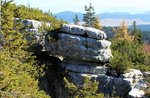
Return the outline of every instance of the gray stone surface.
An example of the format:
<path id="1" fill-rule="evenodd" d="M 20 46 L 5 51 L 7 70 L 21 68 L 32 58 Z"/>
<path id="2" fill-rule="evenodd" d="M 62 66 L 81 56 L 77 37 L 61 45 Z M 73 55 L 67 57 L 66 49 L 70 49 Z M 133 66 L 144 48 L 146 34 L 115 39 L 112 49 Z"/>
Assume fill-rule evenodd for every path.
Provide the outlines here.
<path id="1" fill-rule="evenodd" d="M 86 27 L 85 30 L 86 34 L 87 32 L 88 37 L 99 39 L 106 39 L 107 38 L 106 34 L 102 31 L 94 28 Z"/>
<path id="2" fill-rule="evenodd" d="M 140 70 L 134 69 L 129 69 L 131 70 L 127 73 L 122 76 L 124 76 L 126 81 L 129 81 L 131 88 L 132 88 L 130 92 L 128 93 L 128 97 L 137 98 L 137 97 L 140 98 L 144 96 L 144 94 L 145 94 L 143 89 L 147 87 L 147 83 L 143 80 L 143 74 Z"/>
<path id="3" fill-rule="evenodd" d="M 44 38 L 42 35 L 43 35 L 43 31 L 42 34 L 40 30 L 39 30 L 42 25 L 45 24 L 44 22 L 40 21 L 33 20 L 27 19 L 24 20 L 21 20 L 23 26 L 27 27 L 26 31 L 29 33 L 29 32 L 32 34 L 28 34 L 27 39 L 28 41 L 32 41 L 33 40 L 39 43 L 40 45 L 41 41 L 40 43 L 41 39 L 43 42 Z M 47 21 L 46 25 L 49 26 L 52 24 L 48 22 Z M 14 18 L 14 22 L 17 20 L 19 20 L 19 18 Z"/>
<path id="4" fill-rule="evenodd" d="M 71 79 L 73 82 L 74 83 L 78 85 L 82 85 L 83 77 L 86 76 L 92 79 L 93 80 L 98 80 L 96 81 L 100 83 L 100 84 L 98 88 L 99 88 L 98 91 L 100 93 L 108 94 L 112 95 L 115 94 L 119 96 L 124 97 L 128 95 L 128 93 L 131 89 L 131 88 L 128 81 L 124 80 L 124 78 L 119 78 L 108 76 L 104 74 L 98 74 L 100 75 L 94 74 L 89 74 L 81 73 L 69 72 L 68 74 Z"/>
<path id="5" fill-rule="evenodd" d="M 48 36 L 51 36 L 47 34 L 46 37 L 45 46 L 47 51 L 49 51 L 53 54 L 55 55 L 55 54 L 63 56 L 64 58 L 68 58 L 81 60 L 97 62 L 105 62 L 109 60 L 112 56 L 110 48 L 111 42 L 110 42 L 106 40 L 100 40 L 89 38 L 88 38 L 81 36 L 73 35 L 62 33 L 60 32 L 58 35 L 59 39 L 56 41 L 50 41 L 48 40 Z"/>
<path id="6" fill-rule="evenodd" d="M 65 32 L 72 34 L 79 35 L 84 35 L 85 33 L 85 28 L 82 26 L 75 25 L 63 24 L 61 29 L 64 33 Z"/>
<path id="7" fill-rule="evenodd" d="M 129 93 L 128 97 L 131 98 L 143 98 L 144 94 L 145 94 L 144 91 L 136 88 L 133 88 Z"/>
<path id="8" fill-rule="evenodd" d="M 114 94 L 124 98 L 130 97 L 131 98 L 140 98 L 144 96 L 144 93 L 143 88 L 146 88 L 147 86 L 145 81 L 144 83 L 143 76 L 140 71 L 135 69 L 131 69 L 128 73 L 124 74 L 123 75 L 122 77 L 118 77 L 108 76 L 104 73 L 100 74 L 83 73 L 82 73 L 70 71 L 69 72 L 68 74 L 72 81 L 74 83 L 78 85 L 82 85 L 82 81 L 84 76 L 86 76 L 92 79 L 96 80 L 100 83 L 98 92 L 102 92 L 103 93 L 112 95 Z"/>
<path id="9" fill-rule="evenodd" d="M 68 24 L 63 24 L 61 29 L 62 31 L 70 34 L 79 35 L 86 35 L 90 38 L 99 39 L 106 39 L 107 37 L 105 33 L 105 32 L 102 31 L 94 28 L 81 26 Z"/>
<path id="10" fill-rule="evenodd" d="M 66 69 L 67 71 L 79 73 L 83 73 L 98 74 L 106 74 L 107 68 L 104 66 L 94 66 L 99 64 L 96 64 L 92 63 L 88 64 L 89 63 L 85 64 L 81 63 L 81 64 L 74 63 L 70 63 L 64 62 L 60 64 L 61 67 Z"/>
<path id="11" fill-rule="evenodd" d="M 25 26 L 29 26 L 33 29 L 38 29 L 42 26 L 43 22 L 34 20 L 24 19 L 26 20 L 22 20 L 23 25 Z M 50 26 L 50 23 L 46 23 L 47 26 Z"/>

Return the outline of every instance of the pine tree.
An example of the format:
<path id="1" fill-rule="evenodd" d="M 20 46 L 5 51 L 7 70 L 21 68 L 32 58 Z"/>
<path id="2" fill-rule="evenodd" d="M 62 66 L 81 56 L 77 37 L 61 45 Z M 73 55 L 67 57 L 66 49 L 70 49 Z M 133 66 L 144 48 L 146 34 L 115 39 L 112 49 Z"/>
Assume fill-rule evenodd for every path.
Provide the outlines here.
<path id="1" fill-rule="evenodd" d="M 136 28 L 136 24 L 134 21 L 133 25 L 134 29 L 131 33 L 135 35 L 130 35 L 128 34 L 128 30 L 127 26 L 124 21 L 123 21 L 121 26 L 116 30 L 116 34 L 112 40 L 112 47 L 113 59 L 110 60 L 110 64 L 113 69 L 115 69 L 118 73 L 119 76 L 121 74 L 119 73 L 123 73 L 130 68 L 139 68 L 137 67 L 138 65 L 140 69 L 144 68 L 148 68 L 146 66 L 148 65 L 146 60 L 147 58 L 144 52 L 143 51 L 143 45 L 139 44 L 139 42 L 136 35 L 138 33 L 136 32 L 132 32 L 137 30 Z"/>
<path id="2" fill-rule="evenodd" d="M 94 28 L 98 29 L 102 29 L 102 26 L 100 25 L 100 21 L 98 17 L 97 16 L 94 24 Z"/>
<path id="3" fill-rule="evenodd" d="M 77 14 L 76 14 L 74 19 L 73 20 L 75 25 L 79 25 L 79 19 Z"/>
<path id="4" fill-rule="evenodd" d="M 94 9 L 91 3 L 90 3 L 89 7 L 85 6 L 85 9 L 86 13 L 82 15 L 84 15 L 83 19 L 84 23 L 85 21 L 84 26 L 89 27 L 94 27 L 94 24 L 96 20 Z"/>
<path id="5" fill-rule="evenodd" d="M 39 71 L 40 71 L 36 66 L 35 68 L 35 63 L 34 59 L 29 52 L 26 51 L 27 47 L 27 42 L 23 35 L 19 32 L 20 24 L 15 24 L 13 21 L 14 16 L 11 1 L 6 1 L 8 2 L 2 3 L 1 8 L 2 17 L 1 18 L 1 28 L 0 32 L 3 37 L 3 40 L 2 47 L 0 50 L 0 97 L 5 98 L 15 98 L 17 97 L 22 98 L 26 97 L 30 98 L 34 97 L 39 98 L 48 98 L 48 97 L 44 92 L 40 91 L 39 91 L 37 78 L 39 77 Z"/>
<path id="6" fill-rule="evenodd" d="M 139 43 L 137 44 L 142 44 L 143 42 L 141 31 L 138 29 L 137 29 L 136 25 L 136 21 L 134 21 L 133 24 L 133 30 L 131 32 L 132 36 L 134 36 L 134 42 Z"/>
<path id="7" fill-rule="evenodd" d="M 134 21 L 133 24 L 133 30 L 136 30 L 136 21 Z"/>
<path id="8" fill-rule="evenodd" d="M 122 21 L 121 24 L 121 26 L 113 31 L 116 33 L 115 36 L 116 39 L 120 39 L 125 40 L 123 39 L 130 40 L 128 32 L 128 28 L 125 21 Z"/>

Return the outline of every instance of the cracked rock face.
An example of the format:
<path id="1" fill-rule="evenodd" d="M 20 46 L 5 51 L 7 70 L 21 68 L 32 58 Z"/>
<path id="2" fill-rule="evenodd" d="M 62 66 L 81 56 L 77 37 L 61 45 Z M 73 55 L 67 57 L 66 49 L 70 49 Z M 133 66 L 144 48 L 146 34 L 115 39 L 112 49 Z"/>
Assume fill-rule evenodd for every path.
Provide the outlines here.
<path id="1" fill-rule="evenodd" d="M 148 97 L 144 97 L 144 93 L 145 94 L 143 89 L 147 87 L 147 83 L 143 80 L 143 73 L 142 75 L 141 71 L 134 69 L 130 70 L 128 73 L 122 74 L 124 75 L 119 77 L 107 76 L 105 73 L 106 68 L 101 66 L 100 68 L 96 68 L 96 67 L 93 69 L 98 69 L 97 72 L 94 70 L 91 71 L 96 73 L 92 73 L 88 72 L 89 73 L 82 72 L 83 71 L 83 70 L 88 71 L 87 69 L 85 70 L 85 68 L 82 69 L 81 72 L 74 71 L 70 71 L 70 70 L 74 70 L 69 68 L 73 67 L 75 65 L 71 65 L 71 67 L 68 67 L 66 64 L 66 69 L 67 69 L 71 72 L 67 73 L 73 82 L 74 83 L 78 85 L 82 85 L 82 81 L 84 76 L 86 76 L 92 79 L 97 80 L 100 84 L 98 88 L 99 88 L 98 92 L 101 92 L 105 94 L 110 94 L 110 95 L 114 94 L 114 93 L 122 98 L 146 98 Z M 127 76 L 130 75 L 132 76 Z M 73 68 L 75 69 L 77 68 Z M 81 70 L 77 70 L 79 71 Z M 98 72 L 100 73 L 97 73 Z"/>
<path id="2" fill-rule="evenodd" d="M 68 58 L 77 60 L 82 61 L 82 60 L 84 61 L 101 62 L 107 62 L 112 56 L 110 48 L 111 42 L 106 40 L 106 35 L 103 31 L 92 28 L 86 27 L 81 26 L 71 25 L 64 24 L 59 32 L 54 32 L 57 33 L 58 39 L 56 40 L 48 40 L 53 32 L 51 32 L 46 35 L 45 44 L 46 51 L 49 51 L 51 54 L 55 55 L 59 55 L 65 57 L 63 58 Z"/>

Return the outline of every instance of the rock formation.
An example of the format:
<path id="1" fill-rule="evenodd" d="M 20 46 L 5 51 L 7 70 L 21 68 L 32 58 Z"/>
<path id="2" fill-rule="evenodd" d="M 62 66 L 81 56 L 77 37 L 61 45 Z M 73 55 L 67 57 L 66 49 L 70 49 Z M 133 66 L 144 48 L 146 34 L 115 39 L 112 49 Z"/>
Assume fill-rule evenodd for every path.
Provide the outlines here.
<path id="1" fill-rule="evenodd" d="M 45 23 L 43 22 L 34 20 L 24 19 L 26 20 L 22 20 L 22 22 L 23 26 L 27 27 L 27 31 L 30 32 L 32 32 L 32 36 L 28 36 L 28 40 L 32 40 L 35 39 L 36 41 L 40 41 L 41 39 L 40 40 L 41 35 L 41 31 L 39 31 L 40 27 Z M 52 25 L 50 23 L 46 23 L 47 27 L 48 26 Z M 17 19 L 17 18 L 16 17 L 16 19 Z"/>
<path id="2" fill-rule="evenodd" d="M 68 75 L 72 82 L 79 85 L 82 85 L 82 80 L 84 76 L 88 76 L 92 79 L 96 80 L 100 83 L 98 92 L 101 92 L 105 94 L 110 94 L 110 95 L 114 94 L 125 98 L 129 97 L 133 98 L 138 97 L 142 97 L 144 96 L 144 92 L 142 89 L 146 87 L 146 83 L 143 79 L 143 75 L 141 71 L 133 69 L 132 68 L 129 72 L 122 75 L 118 77 L 108 75 L 108 70 L 107 66 L 105 66 L 108 61 L 113 57 L 110 48 L 111 42 L 107 40 L 107 36 L 106 35 L 103 31 L 92 28 L 74 25 L 63 24 L 61 29 L 59 30 L 55 30 L 47 33 L 45 37 L 45 51 L 48 51 L 51 56 L 59 57 L 63 58 L 62 62 L 57 66 L 61 69 L 64 69 L 68 71 Z M 39 34 L 39 30 L 38 30 L 41 25 L 41 22 L 28 20 L 24 20 L 23 23 L 25 26 L 30 25 L 32 26 L 28 30 L 33 32 L 34 35 L 38 38 Z M 55 90 L 56 96 L 56 98 L 64 98 L 65 94 L 63 94 L 63 88 L 57 86 L 60 84 L 53 83 L 55 87 L 56 86 L 57 90 Z M 115 73 L 111 70 L 110 69 L 111 73 Z"/>
<path id="3" fill-rule="evenodd" d="M 107 41 L 106 39 L 106 35 L 103 31 L 92 28 L 80 26 L 72 25 L 68 25 L 64 24 L 59 32 L 56 33 L 58 33 L 58 39 L 53 41 L 52 40 L 48 40 L 48 38 L 51 38 L 52 34 L 57 32 L 53 32 L 47 34 L 45 42 L 45 46 L 46 50 L 51 52 L 51 54 L 63 56 L 65 58 L 66 58 L 73 60 L 80 61 L 103 62 L 107 62 L 112 56 L 110 48 L 111 42 Z"/>
<path id="4" fill-rule="evenodd" d="M 64 24 L 60 30 L 56 32 L 51 32 L 46 35 L 45 45 L 46 51 L 49 51 L 51 55 L 56 55 L 61 56 L 64 58 L 62 62 L 59 66 L 63 69 L 63 68 L 68 71 L 68 74 L 73 83 L 80 85 L 82 85 L 82 80 L 84 76 L 87 76 L 100 82 L 99 91 L 97 92 L 103 92 L 103 93 L 112 95 L 113 94 L 123 97 L 141 97 L 144 95 L 144 91 L 140 89 L 146 86 L 146 84 L 143 80 L 143 75 L 139 70 L 135 70 L 133 69 L 119 77 L 109 76 L 107 74 L 107 70 L 108 68 L 104 64 L 112 58 L 112 56 L 110 48 L 111 42 L 107 40 L 106 39 L 106 35 L 103 31 L 92 28 L 74 25 L 70 25 Z M 56 40 L 52 40 L 52 38 L 50 38 L 57 34 L 57 38 L 56 35 L 54 39 Z"/>

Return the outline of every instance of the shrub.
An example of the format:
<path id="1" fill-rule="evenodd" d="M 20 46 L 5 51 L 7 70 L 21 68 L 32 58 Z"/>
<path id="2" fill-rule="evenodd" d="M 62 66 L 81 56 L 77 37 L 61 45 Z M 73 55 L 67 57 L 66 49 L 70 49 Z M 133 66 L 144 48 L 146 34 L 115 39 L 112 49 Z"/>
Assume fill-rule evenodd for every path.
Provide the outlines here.
<path id="1" fill-rule="evenodd" d="M 11 8 L 12 7 L 11 2 L 12 1 L 7 1 L 9 2 L 2 3 L 1 8 L 2 8 L 1 11 L 2 15 L 1 22 L 2 26 L 0 31 L 0 35 L 1 35 L 4 37 L 2 45 L 2 47 L 0 50 L 0 97 L 3 98 L 21 98 L 25 97 L 32 98 L 50 98 L 44 92 L 39 90 L 38 84 L 38 80 L 41 75 L 43 75 L 39 72 L 43 72 L 40 67 L 37 67 L 34 58 L 30 52 L 26 51 L 28 46 L 27 40 L 25 39 L 23 34 L 19 32 L 19 28 L 20 28 L 19 24 L 14 24 L 13 20 L 13 15 L 14 13 Z"/>
<path id="2" fill-rule="evenodd" d="M 148 67 L 148 63 L 149 59 L 147 58 L 150 58 L 146 55 L 145 54 L 143 50 L 143 45 L 133 42 L 130 42 L 126 40 L 119 40 L 113 39 L 112 42 L 112 48 L 111 46 L 112 50 L 113 56 L 112 60 L 110 60 L 110 64 L 111 68 L 115 69 L 116 70 L 121 73 L 123 73 L 129 68 L 139 68 L 143 70 L 147 69 Z"/>
<path id="3" fill-rule="evenodd" d="M 84 78 L 83 76 L 83 81 L 82 86 L 79 86 L 78 84 L 78 86 L 70 82 L 65 78 L 64 77 L 65 86 L 68 96 L 68 98 L 104 98 L 104 95 L 102 93 L 98 94 L 97 93 L 99 83 L 97 82 L 95 81 L 97 80 L 91 81 L 90 78 L 85 76 Z"/>

